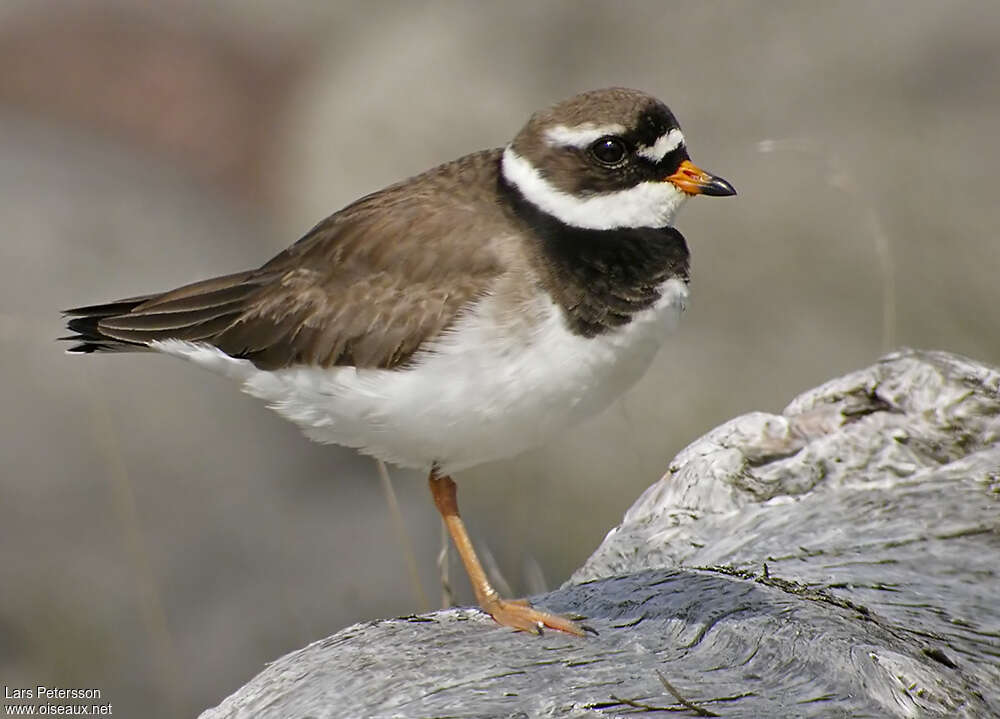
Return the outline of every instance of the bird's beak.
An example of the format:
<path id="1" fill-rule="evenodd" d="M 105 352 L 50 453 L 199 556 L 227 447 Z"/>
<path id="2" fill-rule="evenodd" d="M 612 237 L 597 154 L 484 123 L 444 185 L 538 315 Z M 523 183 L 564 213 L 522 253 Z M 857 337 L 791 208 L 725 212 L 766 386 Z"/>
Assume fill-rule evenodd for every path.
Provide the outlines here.
<path id="1" fill-rule="evenodd" d="M 682 191 L 690 195 L 725 196 L 731 196 L 737 194 L 733 186 L 727 181 L 703 170 L 694 165 L 690 160 L 684 160 L 680 165 L 675 173 L 665 178 Z"/>

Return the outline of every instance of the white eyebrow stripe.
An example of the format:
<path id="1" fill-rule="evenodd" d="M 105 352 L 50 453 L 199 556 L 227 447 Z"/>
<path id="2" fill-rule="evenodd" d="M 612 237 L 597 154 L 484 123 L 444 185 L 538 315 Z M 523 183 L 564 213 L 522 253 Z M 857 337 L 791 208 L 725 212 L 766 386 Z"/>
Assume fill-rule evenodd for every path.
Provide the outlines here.
<path id="1" fill-rule="evenodd" d="M 545 133 L 546 140 L 550 146 L 554 145 L 581 148 L 585 147 L 601 137 L 608 135 L 622 135 L 627 131 L 622 125 L 616 124 L 598 126 L 588 122 L 572 127 L 568 127 L 564 125 L 559 125 L 548 129 Z"/>
<path id="2" fill-rule="evenodd" d="M 674 128 L 664 135 L 660 136 L 652 146 L 642 146 L 637 150 L 636 154 L 655 162 L 659 162 L 668 154 L 674 151 L 684 144 L 684 137 L 679 129 Z"/>

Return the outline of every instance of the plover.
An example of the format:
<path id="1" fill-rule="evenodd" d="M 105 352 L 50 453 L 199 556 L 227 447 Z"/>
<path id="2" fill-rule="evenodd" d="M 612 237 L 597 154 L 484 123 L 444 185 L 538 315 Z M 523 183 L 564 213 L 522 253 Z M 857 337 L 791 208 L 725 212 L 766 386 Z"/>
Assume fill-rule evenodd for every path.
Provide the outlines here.
<path id="1" fill-rule="evenodd" d="M 535 114 L 506 147 L 473 153 L 366 196 L 323 220 L 298 241 L 259 268 L 197 282 L 170 291 L 68 310 L 73 353 L 152 350 L 182 358 L 229 376 L 318 441 L 349 446 L 400 466 L 428 470 L 431 493 L 464 563 L 481 607 L 501 624 L 536 633 L 545 626 L 579 634 L 581 625 L 516 600 L 502 600 L 487 580 L 459 514 L 451 473 L 532 448 L 608 405 L 642 376 L 683 309 L 688 296 L 689 254 L 683 235 L 671 226 L 677 209 L 692 195 L 734 196 L 733 186 L 690 162 L 684 135 L 668 106 L 641 91 L 615 88 L 582 93 Z"/>

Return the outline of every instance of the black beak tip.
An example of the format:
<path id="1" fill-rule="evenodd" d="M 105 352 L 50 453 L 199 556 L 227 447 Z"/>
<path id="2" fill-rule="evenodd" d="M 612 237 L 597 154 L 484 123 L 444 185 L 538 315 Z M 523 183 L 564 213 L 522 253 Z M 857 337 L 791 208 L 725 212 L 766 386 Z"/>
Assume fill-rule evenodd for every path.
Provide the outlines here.
<path id="1" fill-rule="evenodd" d="M 713 177 L 710 183 L 702 190 L 701 194 L 708 196 L 716 196 L 721 197 L 738 195 L 736 189 L 727 181 L 719 177 Z"/>

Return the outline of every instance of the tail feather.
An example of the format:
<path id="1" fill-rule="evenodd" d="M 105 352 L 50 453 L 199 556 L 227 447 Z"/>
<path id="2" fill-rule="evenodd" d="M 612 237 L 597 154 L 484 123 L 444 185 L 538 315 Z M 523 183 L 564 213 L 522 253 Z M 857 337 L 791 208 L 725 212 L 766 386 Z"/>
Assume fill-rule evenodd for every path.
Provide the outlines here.
<path id="1" fill-rule="evenodd" d="M 63 311 L 69 331 L 76 333 L 58 339 L 77 343 L 66 350 L 71 353 L 116 352 L 131 352 L 147 350 L 152 341 L 178 338 L 189 341 L 207 340 L 236 322 L 245 308 L 246 301 L 260 289 L 261 281 L 249 271 L 199 282 L 167 292 L 130 298 L 108 303 L 70 309 Z"/>
<path id="2" fill-rule="evenodd" d="M 57 339 L 78 343 L 66 349 L 69 353 L 77 353 L 141 351 L 147 348 L 143 344 L 115 339 L 104 334 L 99 327 L 101 320 L 129 313 L 135 308 L 156 295 L 149 295 L 103 304 L 74 308 L 63 311 L 63 316 L 68 317 L 67 328 L 76 334 L 65 336 Z"/>

